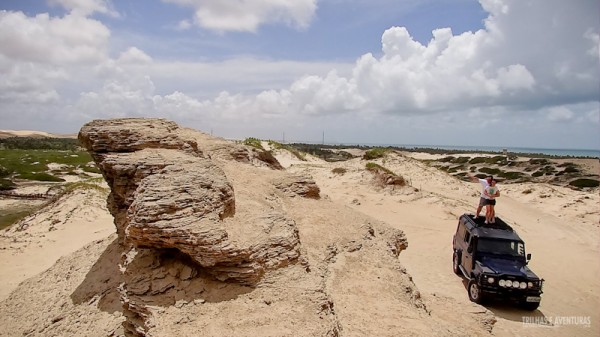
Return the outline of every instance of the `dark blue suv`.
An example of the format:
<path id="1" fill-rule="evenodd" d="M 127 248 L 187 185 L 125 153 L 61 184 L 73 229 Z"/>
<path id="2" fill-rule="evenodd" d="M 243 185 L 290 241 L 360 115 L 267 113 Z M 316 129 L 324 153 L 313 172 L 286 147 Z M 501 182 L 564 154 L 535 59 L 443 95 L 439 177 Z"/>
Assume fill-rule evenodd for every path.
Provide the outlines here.
<path id="1" fill-rule="evenodd" d="M 459 219 L 457 229 L 453 239 L 453 269 L 456 274 L 465 277 L 469 280 L 467 289 L 470 300 L 476 303 L 480 303 L 489 298 L 496 298 L 516 301 L 523 308 L 527 310 L 534 310 L 538 308 L 541 300 L 542 289 L 544 280 L 540 278 L 526 266 L 532 255 L 525 253 L 525 243 L 510 226 L 497 216 L 495 224 L 485 224 L 483 217 L 474 218 L 468 214 L 463 214 Z"/>

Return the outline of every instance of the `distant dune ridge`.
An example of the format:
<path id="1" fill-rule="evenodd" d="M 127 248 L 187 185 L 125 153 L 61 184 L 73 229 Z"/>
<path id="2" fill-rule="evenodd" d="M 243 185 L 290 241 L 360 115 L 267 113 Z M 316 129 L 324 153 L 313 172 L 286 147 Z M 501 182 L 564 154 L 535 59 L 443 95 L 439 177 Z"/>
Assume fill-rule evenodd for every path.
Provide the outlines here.
<path id="1" fill-rule="evenodd" d="M 55 134 L 42 131 L 22 130 L 0 130 L 0 139 L 4 138 L 17 137 L 22 137 L 43 138 L 45 137 L 50 138 L 77 138 L 77 134 Z"/>
<path id="2" fill-rule="evenodd" d="M 499 214 L 517 228 L 527 242 L 528 251 L 534 252 L 533 269 L 548 281 L 540 310 L 530 314 L 492 305 L 491 311 L 468 301 L 464 283 L 452 273 L 450 246 L 458 215 L 473 211 L 479 188 L 398 151 L 372 161 L 403 178 L 404 184 L 382 184 L 360 158 L 332 164 L 308 155 L 302 161 L 284 149 L 267 151 L 207 135 L 163 119 L 131 118 L 93 121 L 83 126 L 78 138 L 94 159 L 110 188 L 109 198 L 92 190 L 77 190 L 0 234 L 0 279 L 14 290 L 5 298 L 0 297 L 0 336 L 491 336 L 527 335 L 531 336 L 596 335 L 597 326 L 588 328 L 577 326 L 531 329 L 522 323 L 521 316 L 551 317 L 573 315 L 592 316 L 592 323 L 598 320 L 598 226 L 600 222 L 597 190 L 581 191 L 545 184 L 500 185 L 502 195 L 497 206 Z M 25 270 L 20 286 L 8 283 L 7 269 L 20 278 L 19 262 L 28 268 L 36 265 L 40 255 L 57 262 L 44 272 Z M 546 245 L 561 237 L 561 250 Z"/>

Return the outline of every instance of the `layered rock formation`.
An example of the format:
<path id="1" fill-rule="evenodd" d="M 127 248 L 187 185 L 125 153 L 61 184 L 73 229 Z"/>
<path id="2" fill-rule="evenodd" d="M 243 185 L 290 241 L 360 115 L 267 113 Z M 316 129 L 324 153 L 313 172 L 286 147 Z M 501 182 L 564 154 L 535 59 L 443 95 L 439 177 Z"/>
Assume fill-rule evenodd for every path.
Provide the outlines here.
<path id="1" fill-rule="evenodd" d="M 180 281 L 190 283 L 200 267 L 202 272 L 222 281 L 228 280 L 245 285 L 254 285 L 266 270 L 284 266 L 297 260 L 300 254 L 298 232 L 294 222 L 281 214 L 265 214 L 256 219 L 235 219 L 235 226 L 244 226 L 254 238 L 243 242 L 231 240 L 225 226 L 224 219 L 233 217 L 236 211 L 233 187 L 221 169 L 199 151 L 195 141 L 184 139 L 176 134 L 178 127 L 175 123 L 162 120 L 134 119 L 121 119 L 110 121 L 94 121 L 83 126 L 79 134 L 81 142 L 91 154 L 112 190 L 108 198 L 109 210 L 114 217 L 119 240 L 127 257 L 124 262 L 126 280 L 122 293 L 127 310 L 129 334 L 143 335 L 146 329 L 145 320 L 144 296 L 162 294 L 176 286 L 181 287 Z M 161 265 L 165 252 L 171 255 L 175 253 L 187 260 L 184 266 L 170 268 L 175 279 L 167 280 L 165 271 L 145 273 L 144 268 Z M 254 226 L 260 226 L 260 235 L 255 235 Z M 129 269 L 136 269 L 132 274 Z"/>

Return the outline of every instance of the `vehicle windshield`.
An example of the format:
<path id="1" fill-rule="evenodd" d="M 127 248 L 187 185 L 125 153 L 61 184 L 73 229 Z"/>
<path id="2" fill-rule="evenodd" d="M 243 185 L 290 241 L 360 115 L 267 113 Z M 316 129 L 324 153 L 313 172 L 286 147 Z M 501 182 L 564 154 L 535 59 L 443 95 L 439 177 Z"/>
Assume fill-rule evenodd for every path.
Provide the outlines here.
<path id="1" fill-rule="evenodd" d="M 524 243 L 519 241 L 496 239 L 484 238 L 480 238 L 477 243 L 477 251 L 481 253 L 486 253 L 502 255 L 509 255 L 521 257 L 525 257 L 525 252 Z"/>

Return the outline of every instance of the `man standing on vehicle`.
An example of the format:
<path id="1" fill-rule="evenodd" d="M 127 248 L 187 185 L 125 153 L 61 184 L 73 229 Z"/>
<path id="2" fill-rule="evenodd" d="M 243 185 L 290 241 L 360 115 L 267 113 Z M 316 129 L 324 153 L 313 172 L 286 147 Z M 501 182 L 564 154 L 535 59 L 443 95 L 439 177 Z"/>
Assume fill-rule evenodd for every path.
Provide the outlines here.
<path id="1" fill-rule="evenodd" d="M 493 179 L 493 175 L 489 175 L 485 178 L 487 179 L 482 179 L 472 176 L 468 175 L 469 179 L 473 182 L 478 182 L 482 185 L 481 192 L 479 203 L 475 214 L 473 217 L 476 219 L 478 218 L 481 211 L 483 207 L 487 205 L 490 202 L 488 197 L 486 196 L 484 191 L 486 190 L 486 189 L 490 184 Z"/>

